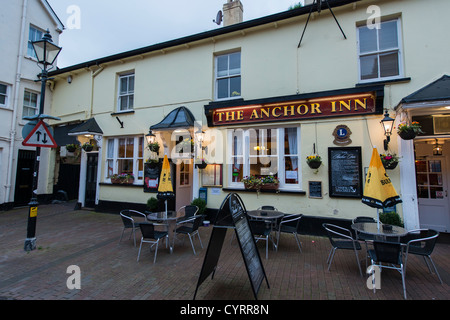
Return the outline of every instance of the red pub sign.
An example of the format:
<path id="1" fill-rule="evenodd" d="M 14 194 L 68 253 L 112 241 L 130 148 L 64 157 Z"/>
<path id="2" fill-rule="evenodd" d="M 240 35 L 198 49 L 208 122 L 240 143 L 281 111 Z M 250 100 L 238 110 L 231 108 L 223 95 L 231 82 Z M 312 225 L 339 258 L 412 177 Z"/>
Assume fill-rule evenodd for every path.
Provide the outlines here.
<path id="1" fill-rule="evenodd" d="M 266 122 L 300 120 L 339 116 L 352 116 L 377 113 L 375 92 L 362 93 L 297 100 L 270 103 L 256 104 L 219 108 L 212 110 L 212 125 L 217 126 Z"/>

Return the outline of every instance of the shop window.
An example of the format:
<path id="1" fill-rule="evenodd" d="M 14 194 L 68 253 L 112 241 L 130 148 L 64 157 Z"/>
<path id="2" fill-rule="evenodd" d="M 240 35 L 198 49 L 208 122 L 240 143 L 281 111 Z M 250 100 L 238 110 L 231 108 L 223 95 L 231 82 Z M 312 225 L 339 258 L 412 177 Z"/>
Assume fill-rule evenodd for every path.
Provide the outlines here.
<path id="1" fill-rule="evenodd" d="M 130 74 L 119 75 L 118 96 L 118 111 L 126 111 L 133 110 L 134 104 L 134 95 L 135 77 L 134 72 Z"/>
<path id="2" fill-rule="evenodd" d="M 215 76 L 216 100 L 237 98 L 241 98 L 241 53 L 239 52 L 217 56 L 215 60 Z"/>
<path id="3" fill-rule="evenodd" d="M 301 175 L 299 159 L 300 149 L 299 143 L 300 139 L 300 127 L 286 127 L 288 128 L 242 129 L 230 130 L 228 140 L 229 168 L 228 183 L 230 187 L 243 187 L 242 179 L 247 176 L 251 175 L 261 177 L 273 176 L 280 181 L 280 188 L 289 189 L 300 189 L 301 183 Z"/>
<path id="4" fill-rule="evenodd" d="M 144 137 L 122 137 L 120 138 L 112 138 L 107 140 L 106 163 L 106 179 L 107 179 L 114 174 L 133 174 L 135 183 L 143 181 L 144 155 Z"/>
<path id="5" fill-rule="evenodd" d="M 5 84 L 0 83 L 0 107 L 8 107 L 9 90 L 9 86 Z"/>
<path id="6" fill-rule="evenodd" d="M 43 35 L 43 31 L 40 30 L 30 25 L 29 32 L 28 42 L 27 49 L 27 56 L 32 58 L 36 59 L 36 55 L 32 45 L 32 42 L 37 41 L 42 39 Z"/>
<path id="7" fill-rule="evenodd" d="M 381 22 L 379 28 L 370 28 L 366 25 L 362 26 L 358 28 L 359 71 L 361 82 L 387 80 L 403 77 L 402 64 L 401 42 L 400 29 L 400 20 L 396 19 L 388 21 Z"/>
<path id="8" fill-rule="evenodd" d="M 22 117 L 28 116 L 32 116 L 38 113 L 38 105 L 37 103 L 38 99 L 38 95 L 35 93 L 25 90 L 24 93 L 23 109 L 23 113 Z"/>

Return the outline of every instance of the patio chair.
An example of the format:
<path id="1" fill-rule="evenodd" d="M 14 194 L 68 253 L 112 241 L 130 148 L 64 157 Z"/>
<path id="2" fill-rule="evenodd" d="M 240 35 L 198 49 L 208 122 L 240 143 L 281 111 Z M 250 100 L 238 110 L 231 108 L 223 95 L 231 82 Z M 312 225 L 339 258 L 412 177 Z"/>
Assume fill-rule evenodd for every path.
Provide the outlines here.
<path id="1" fill-rule="evenodd" d="M 355 254 L 359 270 L 361 276 L 363 276 L 358 255 L 358 251 L 361 250 L 361 246 L 359 242 L 352 237 L 351 231 L 345 228 L 336 225 L 325 223 L 321 225 L 323 226 L 327 232 L 328 237 L 333 248 L 331 249 L 327 259 L 328 269 L 329 270 L 334 257 L 334 255 L 337 249 L 349 250 L 353 250 Z"/>
<path id="2" fill-rule="evenodd" d="M 266 242 L 266 260 L 268 257 L 268 246 L 270 234 L 272 230 L 264 220 L 249 220 L 249 222 L 250 228 L 253 234 L 256 241 L 257 242 L 260 240 L 265 240 Z"/>
<path id="3" fill-rule="evenodd" d="M 176 236 L 177 234 L 181 234 L 188 235 L 194 254 L 195 255 L 196 255 L 195 246 L 194 248 L 193 240 L 192 240 L 195 235 L 197 235 L 202 249 L 203 247 L 200 235 L 198 229 L 202 221 L 203 217 L 202 215 L 197 215 L 190 218 L 191 219 L 184 220 L 183 224 L 175 229 L 174 232 L 174 244 L 175 242 Z"/>
<path id="4" fill-rule="evenodd" d="M 406 292 L 405 275 L 406 267 L 403 262 L 402 255 L 402 244 L 400 243 L 374 241 L 373 243 L 374 249 L 368 251 L 370 256 L 372 265 L 376 265 L 380 268 L 387 268 L 396 270 L 400 272 L 402 277 L 402 281 L 404 298 L 405 300 L 407 297 Z M 374 292 L 376 291 L 376 287 L 374 285 Z"/>
<path id="5" fill-rule="evenodd" d="M 150 251 L 153 246 L 156 246 L 155 249 L 154 261 L 152 262 L 155 263 L 156 261 L 157 253 L 159 242 L 160 239 L 165 237 L 166 239 L 166 245 L 167 247 L 168 236 L 168 232 L 166 231 L 156 231 L 154 228 L 154 224 L 148 222 L 146 223 L 140 223 L 139 225 L 142 234 L 141 241 L 138 254 L 137 261 L 139 261 L 142 245 L 144 242 L 147 243 L 151 243 L 150 249 Z"/>
<path id="6" fill-rule="evenodd" d="M 186 222 L 189 219 L 192 224 L 192 220 L 191 218 L 197 214 L 199 210 L 198 206 L 192 205 L 186 205 L 177 210 L 177 217 L 179 217 L 176 224 L 179 225 Z"/>
<path id="7" fill-rule="evenodd" d="M 260 207 L 256 210 L 274 210 L 278 211 L 278 209 L 273 206 L 265 205 Z"/>
<path id="8" fill-rule="evenodd" d="M 291 214 L 293 215 L 287 215 L 283 216 L 283 217 L 276 228 L 277 234 L 277 243 L 276 245 L 278 250 L 279 241 L 281 232 L 282 233 L 288 233 L 293 235 L 295 239 L 300 252 L 302 252 L 302 247 L 301 243 L 298 238 L 298 227 L 301 219 L 303 215 L 302 214 L 298 215 Z"/>
<path id="9" fill-rule="evenodd" d="M 417 255 L 422 256 L 428 268 L 430 273 L 433 273 L 430 266 L 428 260 L 430 261 L 439 280 L 442 285 L 443 282 L 433 261 L 431 255 L 434 249 L 437 239 L 440 233 L 431 229 L 418 229 L 410 231 L 406 237 L 401 240 L 406 241 L 405 258 L 405 268 L 406 270 L 406 265 L 409 254 Z"/>
<path id="10" fill-rule="evenodd" d="M 374 241 L 376 236 L 368 234 L 356 231 L 355 230 L 355 235 L 356 239 L 365 243 L 366 251 L 365 263 L 367 268 L 368 253 L 369 249 L 368 243 Z M 376 221 L 373 217 L 363 216 L 359 216 L 353 219 L 353 223 L 376 223 Z"/>
<path id="11" fill-rule="evenodd" d="M 126 229 L 131 229 L 130 238 L 132 234 L 134 238 L 134 245 L 136 248 L 136 237 L 135 230 L 139 228 L 139 224 L 143 222 L 146 222 L 146 216 L 145 214 L 135 210 L 131 210 L 127 209 L 128 210 L 122 210 L 120 213 L 124 227 L 120 238 L 119 243 L 121 242 L 123 235 Z"/>

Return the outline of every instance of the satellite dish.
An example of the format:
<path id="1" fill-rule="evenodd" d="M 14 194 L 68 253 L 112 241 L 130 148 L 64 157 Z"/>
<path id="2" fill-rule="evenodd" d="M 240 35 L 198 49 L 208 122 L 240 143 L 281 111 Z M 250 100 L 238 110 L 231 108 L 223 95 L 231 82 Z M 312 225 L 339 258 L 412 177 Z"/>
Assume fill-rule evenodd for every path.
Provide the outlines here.
<path id="1" fill-rule="evenodd" d="M 222 11 L 220 10 L 219 10 L 216 16 L 216 19 L 212 21 L 218 25 L 220 25 L 222 21 L 223 17 Z"/>

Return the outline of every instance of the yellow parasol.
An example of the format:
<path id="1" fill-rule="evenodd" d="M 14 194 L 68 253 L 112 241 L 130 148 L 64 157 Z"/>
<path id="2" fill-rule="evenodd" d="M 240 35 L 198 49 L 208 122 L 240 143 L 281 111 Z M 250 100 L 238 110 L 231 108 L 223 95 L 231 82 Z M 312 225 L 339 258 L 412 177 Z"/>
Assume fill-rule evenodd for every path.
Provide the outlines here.
<path id="1" fill-rule="evenodd" d="M 387 207 L 391 207 L 402 202 L 385 170 L 380 158 L 379 154 L 376 148 L 373 148 L 373 152 L 366 179 L 362 202 L 367 205 L 378 209 L 382 209 Z"/>
<path id="2" fill-rule="evenodd" d="M 171 174 L 170 165 L 166 154 L 164 157 L 160 178 L 160 183 L 158 187 L 158 191 L 157 198 L 165 200 L 166 214 L 167 212 L 167 199 L 173 198 L 174 196 L 172 183 L 171 178 Z"/>

